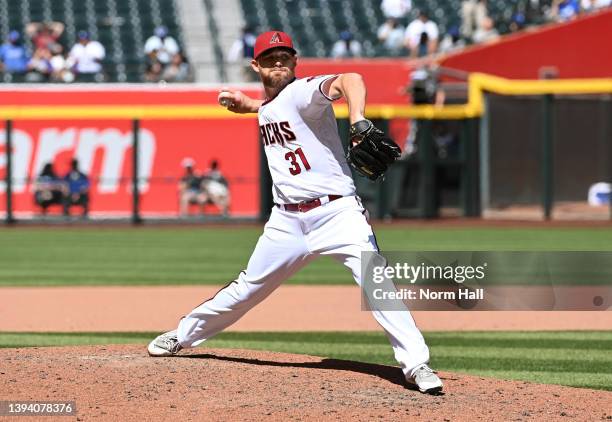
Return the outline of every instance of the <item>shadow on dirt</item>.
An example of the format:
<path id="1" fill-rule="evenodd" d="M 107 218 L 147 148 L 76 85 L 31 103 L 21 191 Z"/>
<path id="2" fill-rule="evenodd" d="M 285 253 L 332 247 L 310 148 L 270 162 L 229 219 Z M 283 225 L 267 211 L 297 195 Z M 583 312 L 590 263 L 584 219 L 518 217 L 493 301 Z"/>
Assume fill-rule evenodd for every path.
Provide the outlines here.
<path id="1" fill-rule="evenodd" d="M 200 354 L 178 355 L 174 358 L 203 359 L 212 359 L 254 365 L 278 367 L 287 367 L 334 370 L 350 371 L 378 377 L 389 382 L 412 390 L 413 386 L 407 384 L 405 380 L 402 372 L 398 367 L 369 363 L 327 358 L 322 358 L 321 362 L 284 362 L 216 355 L 215 354 Z"/>

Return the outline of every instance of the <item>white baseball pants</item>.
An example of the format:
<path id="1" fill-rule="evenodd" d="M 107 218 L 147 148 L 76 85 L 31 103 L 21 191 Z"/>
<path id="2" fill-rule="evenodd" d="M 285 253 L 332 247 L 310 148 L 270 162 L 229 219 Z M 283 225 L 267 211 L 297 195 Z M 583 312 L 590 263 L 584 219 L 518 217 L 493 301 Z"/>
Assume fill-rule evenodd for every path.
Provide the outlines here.
<path id="1" fill-rule="evenodd" d="M 178 340 L 183 347 L 194 347 L 230 326 L 269 295 L 284 281 L 316 257 L 329 254 L 350 269 L 356 282 L 361 286 L 361 251 L 378 251 L 374 234 L 365 216 L 365 211 L 356 196 L 339 198 L 304 213 L 285 211 L 275 207 L 248 263 L 246 271 L 242 271 L 238 278 L 219 291 L 214 297 L 198 306 L 181 320 L 178 327 Z M 395 357 L 407 377 L 413 369 L 429 360 L 429 350 L 410 313 L 407 308 L 401 311 L 373 311 L 374 317 L 385 331 L 393 348 Z"/>

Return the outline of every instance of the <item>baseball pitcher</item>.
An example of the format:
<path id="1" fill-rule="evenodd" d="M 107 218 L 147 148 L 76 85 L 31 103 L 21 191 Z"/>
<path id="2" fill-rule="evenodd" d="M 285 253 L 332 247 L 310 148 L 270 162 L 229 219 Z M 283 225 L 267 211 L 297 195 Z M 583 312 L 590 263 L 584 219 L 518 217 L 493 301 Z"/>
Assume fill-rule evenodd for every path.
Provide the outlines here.
<path id="1" fill-rule="evenodd" d="M 275 206 L 245 270 L 233 281 L 181 319 L 177 329 L 159 336 L 148 345 L 150 356 L 172 356 L 184 348 L 194 347 L 230 326 L 269 295 L 285 280 L 317 257 L 328 255 L 348 267 L 358 285 L 362 284 L 361 251 L 379 252 L 375 236 L 366 216 L 366 212 L 356 194 L 349 165 L 373 181 L 379 178 L 400 155 L 400 148 L 364 117 L 366 88 L 360 75 L 352 73 L 318 76 L 301 79 L 295 77 L 297 57 L 291 38 L 281 31 L 269 31 L 257 37 L 251 68 L 260 76 L 266 95 L 266 100 L 251 99 L 239 91 L 221 90 L 218 103 L 237 113 L 258 113 L 259 128 L 273 182 L 273 194 Z M 442 381 L 428 366 L 429 350 L 409 311 L 373 311 L 373 315 L 386 332 L 407 381 L 422 392 L 433 393 L 442 391 Z M 343 96 L 349 107 L 351 145 L 346 156 L 338 133 L 332 102 Z"/>

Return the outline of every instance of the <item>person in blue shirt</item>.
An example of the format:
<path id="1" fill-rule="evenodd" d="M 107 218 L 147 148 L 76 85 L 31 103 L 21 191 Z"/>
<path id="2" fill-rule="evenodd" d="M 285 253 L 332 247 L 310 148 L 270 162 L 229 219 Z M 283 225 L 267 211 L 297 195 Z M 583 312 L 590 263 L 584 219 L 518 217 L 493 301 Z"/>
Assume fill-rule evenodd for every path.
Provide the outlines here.
<path id="1" fill-rule="evenodd" d="M 64 177 L 64 181 L 66 185 L 66 195 L 64 199 L 64 215 L 68 216 L 70 213 L 70 207 L 75 205 L 83 208 L 83 217 L 88 216 L 89 206 L 89 196 L 90 182 L 87 176 L 79 170 L 78 161 L 77 159 L 73 159 L 71 163 L 71 169 Z"/>
<path id="2" fill-rule="evenodd" d="M 570 20 L 578 16 L 580 12 L 580 5 L 578 0 L 554 0 L 551 6 L 553 19 L 557 20 L 562 22 Z"/>
<path id="3" fill-rule="evenodd" d="M 21 44 L 21 36 L 19 32 L 15 30 L 11 30 L 8 36 L 8 41 L 1 46 L 0 47 L 0 55 L 1 67 L 4 72 L 14 74 L 22 74 L 26 73 L 30 58 L 27 51 Z"/>

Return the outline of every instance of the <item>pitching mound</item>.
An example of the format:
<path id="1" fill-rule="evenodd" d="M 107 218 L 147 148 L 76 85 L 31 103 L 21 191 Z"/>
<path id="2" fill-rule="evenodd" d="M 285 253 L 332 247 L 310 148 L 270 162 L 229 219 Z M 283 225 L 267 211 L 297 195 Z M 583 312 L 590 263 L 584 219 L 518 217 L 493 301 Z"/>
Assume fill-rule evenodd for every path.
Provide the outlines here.
<path id="1" fill-rule="evenodd" d="M 149 358 L 144 346 L 129 345 L 79 347 L 0 349 L 0 400 L 76 401 L 78 420 L 154 421 L 159 420 L 364 420 L 559 420 L 610 420 L 612 393 L 522 382 L 513 382 L 440 372 L 445 386 L 445 395 L 429 396 L 404 388 L 400 369 L 394 367 L 298 355 L 240 350 L 223 350 L 202 348 L 183 352 L 179 358 Z"/>

